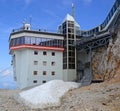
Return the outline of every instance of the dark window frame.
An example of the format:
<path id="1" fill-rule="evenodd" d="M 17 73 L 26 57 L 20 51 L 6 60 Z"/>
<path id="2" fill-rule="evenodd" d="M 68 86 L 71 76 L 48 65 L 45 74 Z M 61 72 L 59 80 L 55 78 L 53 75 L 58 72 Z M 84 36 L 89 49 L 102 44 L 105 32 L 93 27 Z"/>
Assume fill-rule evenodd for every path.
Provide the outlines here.
<path id="1" fill-rule="evenodd" d="M 44 56 L 47 55 L 47 51 L 43 51 L 43 54 Z"/>
<path id="2" fill-rule="evenodd" d="M 38 55 L 38 51 L 34 51 L 34 55 Z"/>

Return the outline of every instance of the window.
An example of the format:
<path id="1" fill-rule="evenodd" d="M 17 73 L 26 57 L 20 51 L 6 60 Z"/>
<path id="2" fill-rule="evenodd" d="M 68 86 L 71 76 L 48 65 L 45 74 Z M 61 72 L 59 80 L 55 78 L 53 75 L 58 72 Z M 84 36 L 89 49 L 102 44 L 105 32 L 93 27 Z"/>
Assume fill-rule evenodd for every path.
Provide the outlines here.
<path id="1" fill-rule="evenodd" d="M 46 71 L 43 71 L 43 75 L 46 75 Z"/>
<path id="2" fill-rule="evenodd" d="M 51 65 L 54 66 L 55 66 L 55 62 L 51 62 Z"/>
<path id="3" fill-rule="evenodd" d="M 53 72 L 52 70 L 51 75 L 54 76 L 55 74 L 54 70 Z"/>
<path id="4" fill-rule="evenodd" d="M 75 69 L 75 64 L 69 64 L 69 69 Z"/>
<path id="5" fill-rule="evenodd" d="M 34 51 L 34 55 L 38 55 L 38 51 Z"/>
<path id="6" fill-rule="evenodd" d="M 46 83 L 45 79 L 43 82 L 42 80 L 42 83 Z"/>
<path id="7" fill-rule="evenodd" d="M 63 65 L 63 69 L 67 69 L 67 63 L 64 63 Z"/>
<path id="8" fill-rule="evenodd" d="M 34 80 L 33 83 L 37 83 L 37 80 Z"/>
<path id="9" fill-rule="evenodd" d="M 25 44 L 31 44 L 31 38 L 29 37 L 25 37 Z"/>
<path id="10" fill-rule="evenodd" d="M 55 56 L 55 52 L 52 52 L 52 56 Z"/>
<path id="11" fill-rule="evenodd" d="M 34 61 L 34 65 L 38 65 L 38 61 Z"/>
<path id="12" fill-rule="evenodd" d="M 31 43 L 32 45 L 36 45 L 36 42 L 34 37 L 31 37 Z"/>
<path id="13" fill-rule="evenodd" d="M 21 37 L 19 39 L 18 37 L 17 43 L 18 41 L 18 45 L 23 44 L 24 44 L 24 39 L 25 38 Z"/>
<path id="14" fill-rule="evenodd" d="M 47 52 L 45 51 L 44 50 L 43 55 L 47 55 Z"/>
<path id="15" fill-rule="evenodd" d="M 45 61 L 43 61 L 43 66 L 46 66 L 47 64 L 47 62 Z"/>
<path id="16" fill-rule="evenodd" d="M 38 71 L 35 71 L 33 72 L 35 76 L 36 75 L 38 74 Z"/>

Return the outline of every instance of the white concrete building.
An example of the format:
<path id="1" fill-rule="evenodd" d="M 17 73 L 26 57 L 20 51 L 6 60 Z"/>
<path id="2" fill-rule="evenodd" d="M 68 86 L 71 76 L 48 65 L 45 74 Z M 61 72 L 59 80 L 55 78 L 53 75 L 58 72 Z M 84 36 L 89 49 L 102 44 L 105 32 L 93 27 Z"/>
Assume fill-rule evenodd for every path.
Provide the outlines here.
<path id="1" fill-rule="evenodd" d="M 32 31 L 29 24 L 25 24 L 23 28 L 24 29 L 16 30 L 18 31 L 14 30 L 13 31 L 10 36 L 9 43 L 10 41 L 10 53 L 12 56 L 13 67 L 14 73 L 14 78 L 17 82 L 18 86 L 22 89 L 23 88 L 32 86 L 44 83 L 51 80 L 55 79 L 59 79 L 63 80 L 63 50 L 64 52 L 63 43 L 63 39 L 64 39 L 63 35 L 54 33 L 42 32 L 40 30 L 38 31 Z"/>

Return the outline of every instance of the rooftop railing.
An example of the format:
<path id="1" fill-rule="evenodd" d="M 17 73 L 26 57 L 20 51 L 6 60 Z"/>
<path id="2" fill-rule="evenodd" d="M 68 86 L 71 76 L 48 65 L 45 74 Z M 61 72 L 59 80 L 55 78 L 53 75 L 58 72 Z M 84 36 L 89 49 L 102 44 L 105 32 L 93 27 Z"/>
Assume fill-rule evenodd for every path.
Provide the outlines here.
<path id="1" fill-rule="evenodd" d="M 23 27 L 15 29 L 14 30 L 13 28 L 12 33 L 14 33 L 22 31 L 30 31 L 43 32 L 54 33 L 61 34 L 56 30 L 52 30 L 37 28 L 39 29 L 33 28 L 27 29 Z"/>

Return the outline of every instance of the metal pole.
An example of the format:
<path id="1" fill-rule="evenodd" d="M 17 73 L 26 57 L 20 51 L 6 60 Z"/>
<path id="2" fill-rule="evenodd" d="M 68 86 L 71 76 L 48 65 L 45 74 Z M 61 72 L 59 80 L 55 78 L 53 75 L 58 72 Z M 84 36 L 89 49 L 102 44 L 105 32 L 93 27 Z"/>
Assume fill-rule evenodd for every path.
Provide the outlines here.
<path id="1" fill-rule="evenodd" d="M 92 48 L 90 47 L 89 46 L 90 50 L 90 80 L 91 82 L 93 78 L 92 75 L 93 77 L 92 72 Z"/>

